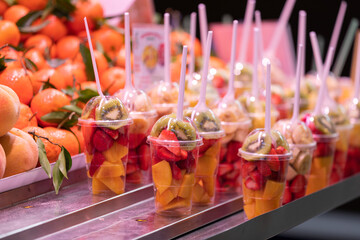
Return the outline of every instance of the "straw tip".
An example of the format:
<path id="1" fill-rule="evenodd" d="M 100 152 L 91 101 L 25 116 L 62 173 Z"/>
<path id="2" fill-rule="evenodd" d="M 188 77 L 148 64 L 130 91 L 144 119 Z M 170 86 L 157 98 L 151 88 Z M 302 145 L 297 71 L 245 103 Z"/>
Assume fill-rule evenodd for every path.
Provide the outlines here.
<path id="1" fill-rule="evenodd" d="M 248 3 L 255 4 L 256 2 L 256 0 L 247 0 L 250 2 Z"/>
<path id="2" fill-rule="evenodd" d="M 205 8 L 205 4 L 204 3 L 200 3 L 198 6 L 199 9 L 204 9 Z"/>
<path id="3" fill-rule="evenodd" d="M 307 16 L 307 14 L 305 10 L 300 10 L 299 12 L 300 16 L 305 16 L 303 17 Z"/>
<path id="4" fill-rule="evenodd" d="M 233 23 L 234 24 L 238 24 L 238 20 L 234 20 Z"/>

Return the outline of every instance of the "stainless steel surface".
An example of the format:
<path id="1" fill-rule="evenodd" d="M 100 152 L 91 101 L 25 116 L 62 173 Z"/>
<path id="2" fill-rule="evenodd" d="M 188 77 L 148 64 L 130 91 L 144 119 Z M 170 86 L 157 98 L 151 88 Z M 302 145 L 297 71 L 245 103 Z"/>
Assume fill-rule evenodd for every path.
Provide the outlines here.
<path id="1" fill-rule="evenodd" d="M 200 229 L 183 235 L 179 239 L 229 239 L 266 239 L 276 235 L 302 223 L 309 219 L 319 215 L 344 204 L 356 198 L 360 197 L 360 173 L 341 182 L 315 193 L 297 200 L 273 211 L 257 217 L 248 221 L 246 219 L 243 211 L 239 212 Z"/>
<path id="2" fill-rule="evenodd" d="M 41 239 L 55 239 L 59 240 L 64 239 L 165 239 L 177 237 L 185 232 L 188 232 L 222 218 L 234 213 L 242 209 L 242 197 L 235 194 L 224 194 L 222 195 L 217 195 L 214 206 L 210 207 L 203 206 L 193 207 L 192 214 L 187 217 L 163 217 L 155 213 L 154 200 L 153 198 L 139 202 L 139 203 L 95 219 L 89 221 L 79 225 L 47 236 Z"/>
<path id="3" fill-rule="evenodd" d="M 87 180 L 63 188 L 57 196 L 54 192 L 49 192 L 14 206 L 0 210 L 0 238 L 11 239 L 31 239 L 55 232 L 74 225 L 125 207 L 144 199 L 153 196 L 153 190 L 151 184 L 140 187 L 133 185 L 128 185 L 125 193 L 118 196 L 93 196 L 88 187 Z"/>

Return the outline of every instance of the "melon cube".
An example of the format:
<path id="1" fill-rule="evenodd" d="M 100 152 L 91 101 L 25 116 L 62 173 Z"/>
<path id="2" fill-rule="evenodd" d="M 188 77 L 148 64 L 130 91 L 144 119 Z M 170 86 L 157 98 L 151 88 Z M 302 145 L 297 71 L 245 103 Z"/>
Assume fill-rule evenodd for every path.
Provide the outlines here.
<path id="1" fill-rule="evenodd" d="M 243 208 L 248 219 L 254 218 L 255 216 L 255 202 L 247 204 L 244 204 Z"/>
<path id="2" fill-rule="evenodd" d="M 266 181 L 265 189 L 263 194 L 263 198 L 269 200 L 275 198 L 280 198 L 283 193 L 285 186 L 285 184 L 281 182 L 271 181 L 273 180 L 270 180 Z"/>
<path id="3" fill-rule="evenodd" d="M 203 187 L 198 183 L 196 183 L 193 189 L 193 193 L 192 198 L 194 202 L 201 202 L 201 200 L 205 192 Z"/>
<path id="4" fill-rule="evenodd" d="M 116 194 L 120 194 L 124 193 L 125 187 L 123 179 L 120 177 L 107 177 L 105 178 L 99 178 L 100 181 L 107 186 L 110 190 Z"/>
<path id="5" fill-rule="evenodd" d="M 117 177 L 124 176 L 125 174 L 125 172 L 123 164 L 121 161 L 117 164 L 112 163 L 108 161 L 105 161 L 97 170 L 95 173 L 95 177 L 100 178 Z"/>
<path id="6" fill-rule="evenodd" d="M 106 160 L 112 163 L 118 163 L 118 164 L 122 163 L 122 158 L 128 154 L 128 148 L 116 142 L 115 141 L 111 148 L 103 152 L 104 156 Z"/>
<path id="7" fill-rule="evenodd" d="M 94 177 L 93 179 L 92 177 L 92 190 L 93 194 L 100 194 L 104 192 L 109 191 L 109 188 L 98 179 Z"/>
<path id="8" fill-rule="evenodd" d="M 191 197 L 192 189 L 194 185 L 195 178 L 193 173 L 189 174 L 185 174 L 178 193 L 178 196 L 183 198 L 187 198 Z"/>
<path id="9" fill-rule="evenodd" d="M 165 206 L 173 200 L 176 196 L 170 189 L 165 190 L 161 195 L 159 192 L 156 192 L 156 201 L 162 205 L 163 206 Z"/>
<path id="10" fill-rule="evenodd" d="M 256 199 L 255 206 L 255 215 L 257 216 L 266 213 L 275 209 L 281 206 L 281 198 L 274 198 L 270 200 L 260 199 Z"/>
<path id="11" fill-rule="evenodd" d="M 211 176 L 209 177 L 202 177 L 203 184 L 205 192 L 207 193 L 209 197 L 213 197 L 215 192 L 215 176 Z"/>
<path id="12" fill-rule="evenodd" d="M 204 155 L 201 157 L 199 157 L 197 166 L 196 167 L 196 171 L 195 175 L 198 176 L 211 176 L 215 175 L 215 172 L 217 168 L 218 164 L 217 158 L 214 156 Z"/>
<path id="13" fill-rule="evenodd" d="M 170 165 L 167 161 L 164 160 L 152 166 L 152 171 L 153 181 L 155 186 L 157 190 L 161 194 L 171 186 L 172 180 L 172 173 Z"/>

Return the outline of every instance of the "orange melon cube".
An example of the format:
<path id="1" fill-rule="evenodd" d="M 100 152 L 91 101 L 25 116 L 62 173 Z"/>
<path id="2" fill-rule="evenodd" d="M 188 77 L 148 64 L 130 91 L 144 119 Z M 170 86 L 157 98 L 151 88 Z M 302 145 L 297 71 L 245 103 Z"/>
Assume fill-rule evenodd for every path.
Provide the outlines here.
<path id="1" fill-rule="evenodd" d="M 171 186 L 172 180 L 172 173 L 170 165 L 167 161 L 164 160 L 152 166 L 152 171 L 153 181 L 155 186 L 157 190 L 161 194 Z"/>
<path id="2" fill-rule="evenodd" d="M 212 157 L 216 156 L 214 157 L 218 156 L 219 152 L 220 154 L 221 143 L 222 142 L 218 141 L 214 144 L 212 144 L 214 145 L 210 147 L 204 154 L 205 155 L 212 156 Z"/>
<path id="3" fill-rule="evenodd" d="M 92 193 L 95 194 L 99 194 L 104 192 L 109 191 L 109 188 L 98 179 L 97 178 L 93 178 L 92 181 Z"/>
<path id="4" fill-rule="evenodd" d="M 194 185 L 195 178 L 193 173 L 189 173 L 191 174 L 185 174 L 178 193 L 178 196 L 184 198 L 189 198 L 191 197 L 192 189 Z"/>
<path id="5" fill-rule="evenodd" d="M 176 196 L 170 189 L 165 190 L 161 195 L 159 192 L 156 192 L 156 202 L 160 203 L 163 207 L 164 206 L 171 202 Z"/>
<path id="6" fill-rule="evenodd" d="M 117 164 L 112 163 L 108 161 L 105 161 L 97 170 L 95 173 L 95 177 L 100 178 L 117 177 L 124 176 L 125 174 L 123 163 L 121 162 Z"/>
<path id="7" fill-rule="evenodd" d="M 285 183 L 273 181 L 271 180 L 267 180 L 266 183 L 263 195 L 262 197 L 265 199 L 269 200 L 275 198 L 280 198 L 283 193 L 285 187 Z"/>
<path id="8" fill-rule="evenodd" d="M 113 192 L 116 194 L 120 194 L 124 193 L 125 187 L 123 179 L 120 177 L 109 177 L 105 178 L 98 178 L 98 180 L 99 180 L 104 184 Z"/>
<path id="9" fill-rule="evenodd" d="M 248 219 L 254 218 L 255 216 L 255 202 L 254 202 L 250 204 L 244 204 L 243 208 Z"/>
<path id="10" fill-rule="evenodd" d="M 195 175 L 198 176 L 214 176 L 218 165 L 218 161 L 216 157 L 214 156 L 204 155 L 201 157 L 199 157 L 197 166 L 196 167 L 196 171 Z"/>
<path id="11" fill-rule="evenodd" d="M 111 148 L 103 152 L 104 156 L 106 160 L 112 163 L 118 163 L 118 164 L 122 163 L 122 158 L 128 154 L 128 148 L 116 142 L 115 141 Z"/>
<path id="12" fill-rule="evenodd" d="M 203 187 L 198 183 L 195 183 L 195 185 L 193 189 L 193 193 L 192 198 L 194 202 L 201 202 L 201 200 L 205 192 Z"/>
<path id="13" fill-rule="evenodd" d="M 255 204 L 255 215 L 257 216 L 273 210 L 281 206 L 281 198 L 274 198 L 270 200 L 260 199 L 256 199 Z"/>
<path id="14" fill-rule="evenodd" d="M 159 211 L 163 211 L 172 209 L 181 208 L 187 208 L 191 206 L 191 199 L 188 198 L 188 199 L 177 198 L 175 199 L 169 203 L 170 204 L 165 205 L 159 209 L 157 210 Z"/>
<path id="15" fill-rule="evenodd" d="M 209 197 L 213 197 L 215 193 L 215 176 L 210 176 L 212 177 L 202 177 L 203 184 L 205 192 L 207 193 Z"/>

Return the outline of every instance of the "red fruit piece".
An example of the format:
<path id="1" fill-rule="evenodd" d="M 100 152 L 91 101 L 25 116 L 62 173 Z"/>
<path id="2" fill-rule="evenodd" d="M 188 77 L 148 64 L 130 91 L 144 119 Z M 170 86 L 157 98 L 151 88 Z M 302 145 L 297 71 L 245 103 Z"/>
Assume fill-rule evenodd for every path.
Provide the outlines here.
<path id="1" fill-rule="evenodd" d="M 181 160 L 181 157 L 177 156 L 168 150 L 167 148 L 163 147 L 158 147 L 157 152 L 158 159 L 159 158 L 163 160 L 172 161 L 177 161 Z"/>
<path id="2" fill-rule="evenodd" d="M 221 147 L 220 154 L 220 161 L 221 163 L 225 161 L 226 160 L 227 148 L 225 147 Z"/>
<path id="3" fill-rule="evenodd" d="M 146 137 L 146 135 L 141 133 L 131 133 L 129 136 L 129 148 L 132 149 L 137 148 L 142 142 Z"/>
<path id="4" fill-rule="evenodd" d="M 239 176 L 240 174 L 240 170 L 235 170 L 234 168 L 234 170 L 230 172 L 225 175 L 224 174 L 224 178 L 231 181 L 235 181 Z"/>
<path id="5" fill-rule="evenodd" d="M 140 183 L 141 181 L 141 179 L 142 175 L 140 171 L 136 171 L 134 172 L 126 175 L 126 181 L 133 183 Z"/>
<path id="6" fill-rule="evenodd" d="M 181 171 L 181 170 L 177 165 L 177 164 L 173 162 L 171 166 L 172 171 L 172 175 L 174 179 L 179 180 L 182 178 Z"/>
<path id="7" fill-rule="evenodd" d="M 261 188 L 260 184 L 259 184 L 251 178 L 249 177 L 248 177 L 245 182 L 245 187 L 251 190 L 255 190 L 255 191 L 260 189 Z"/>
<path id="8" fill-rule="evenodd" d="M 232 164 L 226 163 L 221 163 L 223 164 L 219 164 L 218 173 L 219 176 L 222 176 L 228 173 L 233 170 L 233 168 Z"/>
<path id="9" fill-rule="evenodd" d="M 133 164 L 137 164 L 138 162 L 138 157 L 139 157 L 137 152 L 134 150 L 130 149 L 128 153 L 128 163 Z"/>
<path id="10" fill-rule="evenodd" d="M 217 140 L 218 142 L 218 139 L 207 139 L 203 138 L 203 145 L 200 146 L 199 150 L 199 154 L 203 154 L 204 153 L 212 146 L 216 143 Z"/>
<path id="11" fill-rule="evenodd" d="M 95 131 L 96 130 L 95 123 L 90 123 L 88 126 L 87 124 L 82 126 L 82 133 L 84 137 L 84 139 L 86 150 L 88 153 L 93 154 L 93 151 L 92 138 Z"/>
<path id="12" fill-rule="evenodd" d="M 94 132 L 92 140 L 93 145 L 96 150 L 101 152 L 105 151 L 111 147 L 113 145 L 114 141 L 110 136 L 103 131 L 99 129 Z"/>
<path id="13" fill-rule="evenodd" d="M 283 204 L 286 204 L 292 201 L 292 195 L 288 187 L 286 187 L 284 192 L 283 199 Z"/>
<path id="14" fill-rule="evenodd" d="M 303 191 L 305 189 L 306 181 L 305 177 L 302 175 L 297 175 L 292 181 L 290 184 L 290 191 L 293 193 L 297 193 Z"/>
<path id="15" fill-rule="evenodd" d="M 274 156 L 270 157 L 268 158 L 270 159 L 266 160 L 266 162 L 269 166 L 271 169 L 271 170 L 276 172 L 280 170 L 280 163 L 278 157 Z M 274 148 L 272 148 L 270 152 L 271 155 L 275 155 L 277 154 Z"/>
<path id="16" fill-rule="evenodd" d="M 276 149 L 276 153 L 279 154 L 285 154 L 286 153 L 286 149 L 282 146 L 278 146 Z"/>
<path id="17" fill-rule="evenodd" d="M 228 143 L 228 150 L 226 156 L 226 162 L 231 163 L 238 160 L 239 159 L 238 155 L 238 151 L 240 147 L 241 149 L 242 144 L 241 142 L 233 141 L 232 141 Z"/>
<path id="18" fill-rule="evenodd" d="M 148 170 L 150 163 L 150 147 L 146 144 L 144 144 L 140 146 L 138 150 L 140 163 L 140 169 L 145 171 Z"/>
<path id="19" fill-rule="evenodd" d="M 248 175 L 249 173 L 255 170 L 257 165 L 253 162 L 250 162 L 244 161 L 244 163 L 241 169 L 241 173 L 243 177 L 249 176 Z"/>
<path id="20" fill-rule="evenodd" d="M 235 188 L 236 186 L 235 182 L 233 181 L 227 181 L 223 183 L 220 188 L 227 188 L 225 189 L 231 188 Z"/>
<path id="21" fill-rule="evenodd" d="M 282 103 L 283 101 L 282 97 L 280 95 L 276 94 L 272 94 L 271 97 L 271 103 L 277 105 Z"/>
<path id="22" fill-rule="evenodd" d="M 126 175 L 131 174 L 139 170 L 139 168 L 137 164 L 134 164 L 128 163 L 126 169 L 126 174 L 128 174 Z"/>
<path id="23" fill-rule="evenodd" d="M 98 168 L 102 165 L 105 160 L 106 160 L 102 153 L 99 152 L 95 152 L 91 161 L 89 168 L 89 172 L 90 176 L 93 176 Z"/>
<path id="24" fill-rule="evenodd" d="M 293 196 L 294 200 L 297 199 L 301 198 L 301 197 L 305 196 L 306 191 L 305 188 L 303 190 L 297 193 L 294 193 Z"/>
<path id="25" fill-rule="evenodd" d="M 112 139 L 117 140 L 119 136 L 119 132 L 117 130 L 113 130 L 108 128 L 102 127 L 101 129 L 112 138 Z"/>
<path id="26" fill-rule="evenodd" d="M 181 150 L 181 158 L 182 160 L 186 160 L 188 157 L 188 152 L 182 149 Z"/>
<path id="27" fill-rule="evenodd" d="M 163 130 L 160 134 L 159 136 L 159 140 L 164 140 L 175 141 L 171 143 L 171 146 L 166 146 L 166 148 L 174 154 L 178 156 L 182 155 L 181 154 L 180 144 L 176 136 L 172 131 L 168 130 Z"/>
<path id="28" fill-rule="evenodd" d="M 267 165 L 264 161 L 260 161 L 258 162 L 257 163 L 257 168 L 259 172 L 262 176 L 267 177 L 271 175 L 271 169 L 268 164 Z"/>
<path id="29" fill-rule="evenodd" d="M 249 175 L 251 179 L 257 183 L 260 187 L 261 188 L 265 183 L 263 176 L 257 171 L 252 171 Z"/>

